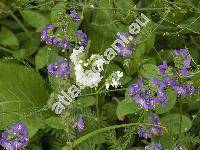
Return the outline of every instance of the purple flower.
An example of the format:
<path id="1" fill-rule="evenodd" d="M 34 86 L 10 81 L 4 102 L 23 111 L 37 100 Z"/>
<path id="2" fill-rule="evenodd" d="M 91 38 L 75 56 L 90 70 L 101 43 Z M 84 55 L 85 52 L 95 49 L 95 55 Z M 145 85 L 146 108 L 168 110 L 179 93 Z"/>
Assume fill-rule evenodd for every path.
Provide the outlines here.
<path id="1" fill-rule="evenodd" d="M 167 101 L 167 97 L 164 89 L 166 85 L 163 82 L 156 78 L 151 79 L 147 80 L 147 82 L 153 83 L 156 88 L 156 94 L 152 94 L 153 92 L 149 89 L 152 87 L 147 87 L 144 85 L 143 84 L 142 80 L 138 80 L 137 83 L 134 84 L 129 87 L 130 94 L 133 98 L 137 104 L 139 104 L 142 109 L 154 109 L 157 103 L 165 104 Z"/>
<path id="2" fill-rule="evenodd" d="M 182 96 L 186 96 L 187 94 L 187 86 L 184 84 L 179 85 L 173 86 L 173 88 L 177 94 L 181 95 Z"/>
<path id="3" fill-rule="evenodd" d="M 82 131 L 83 131 L 85 123 L 84 125 L 84 121 L 82 115 L 80 115 L 77 119 L 77 129 L 80 134 Z"/>
<path id="4" fill-rule="evenodd" d="M 146 139 L 151 138 L 152 138 L 152 134 L 151 131 L 149 131 L 143 128 L 142 128 L 137 132 L 139 137 L 142 137 Z"/>
<path id="5" fill-rule="evenodd" d="M 70 12 L 74 22 L 79 22 L 80 20 L 80 18 L 77 13 L 76 10 L 71 10 Z"/>
<path id="6" fill-rule="evenodd" d="M 161 145 L 160 143 L 152 143 L 148 145 L 145 147 L 145 150 L 164 150 L 164 149 Z"/>
<path id="7" fill-rule="evenodd" d="M 174 78 L 167 77 L 163 79 L 163 83 L 166 85 L 170 86 L 174 86 L 177 85 L 177 82 L 175 78 Z"/>
<path id="8" fill-rule="evenodd" d="M 151 112 L 150 115 L 151 119 L 155 125 L 160 125 L 160 120 L 158 116 Z"/>
<path id="9" fill-rule="evenodd" d="M 84 34 L 82 30 L 78 30 L 76 33 L 77 36 L 81 38 L 80 43 L 79 41 L 80 46 L 86 46 L 87 44 L 87 35 L 85 33 Z"/>
<path id="10" fill-rule="evenodd" d="M 165 61 L 163 61 L 163 64 L 158 66 L 160 73 L 161 74 L 163 75 L 167 69 L 168 67 L 167 62 Z"/>
<path id="11" fill-rule="evenodd" d="M 182 54 L 188 54 L 188 51 L 184 49 L 178 49 L 180 50 L 175 50 L 173 54 L 174 57 L 176 57 Z"/>
<path id="12" fill-rule="evenodd" d="M 160 126 L 160 121 L 159 117 L 154 114 L 155 113 L 150 113 L 150 116 L 152 121 L 154 125 L 155 126 L 151 125 L 147 125 L 146 128 L 144 128 L 142 127 L 138 132 L 139 137 L 143 137 L 147 139 L 147 138 L 151 138 L 153 134 L 154 135 L 161 136 L 162 134 L 162 128 Z"/>
<path id="13" fill-rule="evenodd" d="M 26 127 L 22 122 L 23 121 L 19 121 L 18 123 L 13 125 L 7 130 L 2 133 L 2 138 L 0 140 L 0 144 L 5 148 L 8 150 L 12 150 L 21 149 L 28 144 L 28 135 Z"/>
<path id="14" fill-rule="evenodd" d="M 160 136 L 162 135 L 162 128 L 160 126 L 160 120 L 158 116 L 153 113 L 150 113 L 151 119 L 153 123 L 155 126 L 152 127 L 152 133 L 157 135 Z"/>
<path id="15" fill-rule="evenodd" d="M 187 88 L 188 94 L 192 95 L 190 94 L 192 94 L 196 91 L 195 90 L 194 86 L 190 86 Z"/>
<path id="16" fill-rule="evenodd" d="M 53 38 L 54 37 L 49 37 L 48 34 L 48 30 L 49 30 L 53 31 L 55 27 L 51 24 L 48 24 L 42 29 L 41 34 L 41 40 L 47 43 L 48 44 L 52 44 Z"/>
<path id="17" fill-rule="evenodd" d="M 67 60 L 63 59 L 59 59 L 57 64 L 52 64 L 54 63 L 49 64 L 48 68 L 48 72 L 51 74 L 55 75 L 63 79 L 66 79 L 71 73 L 71 71 L 68 64 Z"/>
<path id="18" fill-rule="evenodd" d="M 129 57 L 131 55 L 134 48 L 135 47 L 133 43 L 132 44 L 128 44 L 124 47 L 120 44 L 119 43 L 117 44 L 118 50 L 119 51 L 117 51 L 119 55 L 125 57 Z M 123 36 L 126 38 L 132 36 L 128 33 L 123 32 L 119 34 Z M 116 39 L 121 39 L 118 35 Z"/>
<path id="19" fill-rule="evenodd" d="M 57 47 L 61 49 L 63 49 L 63 51 L 66 49 L 71 49 L 71 46 L 70 46 L 65 38 L 59 39 L 61 38 L 50 36 L 48 35 L 49 31 L 47 30 L 51 30 L 53 33 L 53 31 L 55 28 L 52 24 L 48 24 L 42 29 L 41 34 L 41 40 L 45 42 L 47 44 L 53 44 Z M 67 27 L 64 25 L 61 26 L 62 30 L 63 30 Z"/>
<path id="20" fill-rule="evenodd" d="M 191 60 L 192 60 L 190 56 L 188 51 L 184 49 L 178 49 L 180 50 L 175 50 L 173 54 L 174 58 L 175 56 L 176 62 L 176 67 L 177 67 L 179 72 L 180 72 L 182 76 L 187 76 L 189 73 L 188 69 L 190 68 Z"/>

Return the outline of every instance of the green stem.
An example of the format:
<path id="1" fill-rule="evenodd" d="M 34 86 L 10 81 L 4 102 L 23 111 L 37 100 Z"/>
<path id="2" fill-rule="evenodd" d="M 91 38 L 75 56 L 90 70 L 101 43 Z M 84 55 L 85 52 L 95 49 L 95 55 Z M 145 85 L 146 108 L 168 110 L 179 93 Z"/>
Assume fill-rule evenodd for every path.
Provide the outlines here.
<path id="1" fill-rule="evenodd" d="M 97 113 L 96 111 L 97 115 L 97 120 L 98 130 L 100 127 L 100 119 L 99 106 L 99 102 L 98 93 L 96 93 L 96 109 Z M 100 150 L 100 134 L 98 137 L 98 150 Z"/>
<path id="2" fill-rule="evenodd" d="M 179 138 L 181 136 L 181 132 L 182 124 L 182 98 L 180 98 L 180 118 L 179 131 Z"/>
<path id="3" fill-rule="evenodd" d="M 15 20 L 19 25 L 25 32 L 32 41 L 32 38 L 30 34 L 23 24 L 21 22 L 17 17 L 12 11 L 9 11 L 9 13 Z"/>
<path id="4" fill-rule="evenodd" d="M 150 125 L 155 126 L 154 124 L 150 124 L 134 123 L 128 123 L 130 124 L 125 124 L 110 126 L 96 130 L 83 136 L 79 138 L 73 142 L 73 147 L 75 147 L 86 140 L 90 138 L 91 138 L 91 137 L 106 131 L 109 130 L 120 128 L 132 126 L 136 126 L 145 125 L 143 126 Z M 162 126 L 158 126 L 160 127 L 166 130 L 166 128 Z"/>

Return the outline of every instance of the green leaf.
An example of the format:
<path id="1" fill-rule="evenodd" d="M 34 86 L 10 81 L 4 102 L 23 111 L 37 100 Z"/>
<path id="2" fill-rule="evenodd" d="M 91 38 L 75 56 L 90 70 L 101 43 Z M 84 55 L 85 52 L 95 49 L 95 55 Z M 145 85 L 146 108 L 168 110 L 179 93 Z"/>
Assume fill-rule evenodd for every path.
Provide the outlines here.
<path id="1" fill-rule="evenodd" d="M 63 2 L 59 2 L 52 8 L 51 12 L 50 16 L 51 14 L 51 22 L 57 22 L 61 19 L 58 17 L 62 14 L 59 13 L 63 13 L 63 12 L 65 9 L 65 3 Z"/>
<path id="2" fill-rule="evenodd" d="M 131 97 L 130 94 L 129 90 L 127 89 L 126 93 L 125 94 L 125 100 L 121 101 L 118 105 L 116 111 L 117 116 L 123 116 L 125 115 L 137 113 L 140 109 L 139 107 Z"/>
<path id="3" fill-rule="evenodd" d="M 42 113 L 47 100 L 49 95 L 46 89 L 44 80 L 41 77 L 41 76 L 32 69 L 17 64 L 6 62 L 0 62 L 0 70 L 1 68 L 0 77 L 0 108 L 1 112 L 0 119 L 1 124 L 0 125 L 0 129 L 5 129 L 12 124 L 18 122 L 19 120 L 23 120 L 27 126 L 30 135 L 32 136 L 36 133 L 38 129 L 42 127 L 42 122 L 44 121 Z"/>
<path id="4" fill-rule="evenodd" d="M 145 42 L 145 52 L 148 53 L 149 53 L 152 48 L 153 48 L 155 41 L 155 36 L 156 38 L 155 34 L 152 34 Z"/>
<path id="5" fill-rule="evenodd" d="M 144 64 L 143 67 L 140 72 L 141 72 L 142 76 L 146 78 L 152 78 L 156 77 L 159 78 L 159 71 L 158 67 L 152 64 Z"/>
<path id="6" fill-rule="evenodd" d="M 45 66 L 49 63 L 49 57 L 48 59 L 49 55 L 48 47 L 46 46 L 42 48 L 38 51 L 38 52 L 35 57 L 35 60 L 36 68 L 39 69 L 43 68 Z"/>
<path id="7" fill-rule="evenodd" d="M 171 89 L 167 89 L 166 92 L 168 100 L 168 102 L 162 106 L 163 105 L 157 105 L 155 109 L 156 113 L 159 114 L 165 113 L 170 111 L 174 106 L 176 102 L 177 95 L 175 91 Z"/>
<path id="8" fill-rule="evenodd" d="M 22 16 L 23 16 L 24 20 L 31 26 L 35 28 L 36 28 L 36 32 L 40 32 L 45 26 L 48 22 L 48 21 L 43 15 L 36 11 L 30 10 L 22 10 L 24 11 L 20 11 Z"/>
<path id="9" fill-rule="evenodd" d="M 18 40 L 15 35 L 16 34 L 14 34 L 8 29 L 4 27 L 2 27 L 0 33 L 0 44 L 4 46 L 17 47 L 19 46 L 19 44 Z"/>
<path id="10" fill-rule="evenodd" d="M 166 127 L 168 131 L 172 134 L 176 135 L 179 134 L 180 118 L 180 114 L 168 114 L 161 118 L 161 124 Z M 187 116 L 183 115 L 182 114 L 181 129 L 181 133 L 187 132 L 191 127 L 192 126 L 192 122 Z"/>
<path id="11" fill-rule="evenodd" d="M 47 119 L 46 118 L 46 123 L 51 127 L 57 129 L 65 129 L 65 127 L 63 123 L 61 121 L 59 117 L 51 117 Z"/>
<path id="12" fill-rule="evenodd" d="M 77 100 L 78 104 L 79 103 L 84 107 L 88 107 L 94 105 L 95 105 L 96 101 L 95 97 L 91 96 L 88 96 L 84 97 L 79 97 Z"/>

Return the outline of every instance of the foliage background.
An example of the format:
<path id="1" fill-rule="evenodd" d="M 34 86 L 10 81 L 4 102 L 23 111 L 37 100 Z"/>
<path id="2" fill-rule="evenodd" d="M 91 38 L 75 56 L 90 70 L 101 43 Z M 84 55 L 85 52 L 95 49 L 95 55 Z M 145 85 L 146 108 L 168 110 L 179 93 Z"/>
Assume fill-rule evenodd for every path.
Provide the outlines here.
<path id="1" fill-rule="evenodd" d="M 140 75 L 147 76 L 153 74 L 152 65 L 156 65 L 165 60 L 172 63 L 172 50 L 180 48 L 184 48 L 188 49 L 193 59 L 192 69 L 194 70 L 193 77 L 194 84 L 197 89 L 195 94 L 186 98 L 183 107 L 183 114 L 186 118 L 182 124 L 183 131 L 181 136 L 177 136 L 176 132 L 178 132 L 176 127 L 179 123 L 175 115 L 179 115 L 179 106 L 175 96 L 169 91 L 172 103 L 163 110 L 157 111 L 164 123 L 172 133 L 167 133 L 160 139 L 161 143 L 167 147 L 181 145 L 186 149 L 200 149 L 200 139 L 199 135 L 200 121 L 199 116 L 200 100 L 198 87 L 200 86 L 198 67 L 200 54 L 200 0 L 88 0 L 29 0 L 0 0 L 0 58 L 0 130 L 5 130 L 9 125 L 21 120 L 26 124 L 29 132 L 29 144 L 26 149 L 40 150 L 41 149 L 70 149 L 74 140 L 81 143 L 75 149 L 98 149 L 100 144 L 102 149 L 143 149 L 149 141 L 139 139 L 136 133 L 137 127 L 128 123 L 132 123 L 145 122 L 146 112 L 138 110 L 134 103 L 130 98 L 127 89 L 128 85 L 134 82 Z M 73 42 L 75 32 L 79 28 L 83 29 L 89 39 L 89 50 L 88 55 L 95 53 L 103 53 L 113 42 L 117 32 L 128 32 L 128 27 L 137 17 L 142 12 L 150 18 L 151 22 L 144 28 L 142 28 L 139 36 L 140 41 L 137 45 L 133 56 L 127 61 L 128 65 L 128 69 L 119 56 L 108 65 L 104 76 L 108 76 L 112 70 L 122 70 L 126 75 L 123 82 L 123 88 L 119 90 L 111 90 L 107 92 L 103 90 L 99 92 L 97 97 L 91 94 L 95 90 L 86 90 L 82 91 L 83 96 L 77 99 L 81 104 L 80 109 L 75 110 L 74 114 L 66 114 L 62 116 L 57 116 L 49 110 L 53 91 L 58 91 L 62 83 L 56 79 L 49 77 L 46 67 L 52 60 L 56 60 L 61 54 L 57 48 L 46 46 L 40 39 L 40 32 L 47 23 L 54 23 L 58 25 L 68 22 L 70 25 L 70 20 L 65 18 L 71 9 L 76 9 L 81 17 L 81 24 L 68 26 L 68 34 Z M 80 134 L 70 131 L 69 124 L 74 121 L 74 116 L 79 113 L 84 114 L 86 123 L 84 133 Z M 98 96 L 99 102 L 99 108 L 100 114 L 96 114 L 95 104 Z M 121 121 L 117 119 L 126 115 L 125 120 Z M 126 124 L 123 129 L 117 126 L 121 124 Z M 93 133 L 92 137 L 87 139 L 87 134 Z M 66 81 L 65 85 L 69 85 L 71 81 Z M 64 56 L 69 57 L 67 52 Z M 112 128 L 104 128 L 110 126 Z M 96 130 L 99 128 L 104 130 Z M 187 128 L 185 132 L 183 128 Z"/>

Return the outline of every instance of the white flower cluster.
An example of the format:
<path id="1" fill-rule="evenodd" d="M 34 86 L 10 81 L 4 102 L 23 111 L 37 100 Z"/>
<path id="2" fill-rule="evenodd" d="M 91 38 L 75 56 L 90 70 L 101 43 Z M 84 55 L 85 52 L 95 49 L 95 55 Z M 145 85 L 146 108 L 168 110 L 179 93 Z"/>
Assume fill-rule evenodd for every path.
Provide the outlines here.
<path id="1" fill-rule="evenodd" d="M 116 88 L 121 85 L 120 78 L 123 77 L 123 72 L 119 71 L 115 71 L 117 72 L 113 72 L 110 77 L 107 78 L 106 81 L 105 85 L 107 90 L 109 89 L 110 85 Z"/>
<path id="2" fill-rule="evenodd" d="M 88 67 L 90 65 L 95 65 L 93 66 L 98 68 L 97 69 L 102 71 L 103 69 L 104 59 L 101 58 L 100 55 L 95 54 L 91 55 L 91 57 L 85 62 L 82 60 L 81 60 L 79 56 L 83 53 L 84 49 L 83 45 L 79 50 L 74 49 L 72 54 L 71 54 L 70 58 L 74 65 L 75 74 L 76 78 L 76 84 L 84 87 L 88 87 L 92 88 L 98 86 L 98 84 L 101 80 L 103 77 L 100 76 L 100 72 L 95 72 L 91 70 L 84 70 L 84 67 Z"/>

